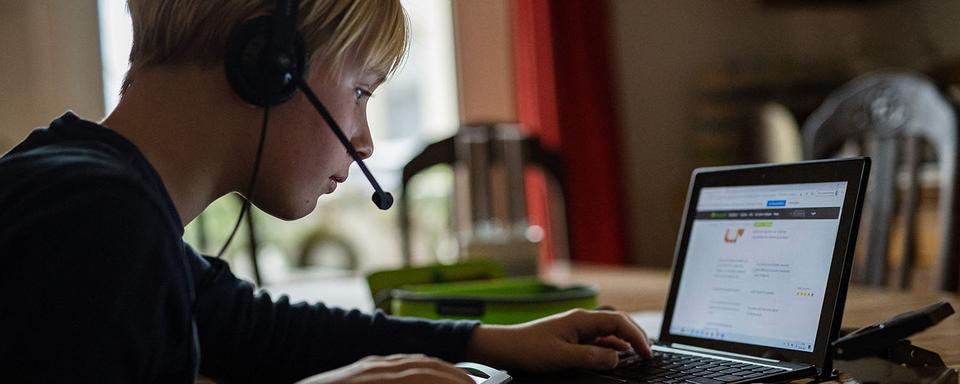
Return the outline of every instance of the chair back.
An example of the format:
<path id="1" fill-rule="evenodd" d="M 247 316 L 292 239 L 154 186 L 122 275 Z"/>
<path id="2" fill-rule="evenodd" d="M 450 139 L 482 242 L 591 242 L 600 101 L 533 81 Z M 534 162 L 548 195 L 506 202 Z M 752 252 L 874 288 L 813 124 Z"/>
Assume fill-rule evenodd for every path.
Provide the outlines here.
<path id="1" fill-rule="evenodd" d="M 428 145 L 403 167 L 399 205 L 399 220 L 403 250 L 404 266 L 413 266 L 412 232 L 410 215 L 411 203 L 407 189 L 412 177 L 436 165 L 445 165 L 466 173 L 457 179 L 466 180 L 471 190 L 466 195 L 460 194 L 454 200 L 455 205 L 462 205 L 453 209 L 455 216 L 462 216 L 454 220 L 456 229 L 461 232 L 464 221 L 493 217 L 495 211 L 505 211 L 507 222 L 511 219 L 525 222 L 527 215 L 526 198 L 523 192 L 524 168 L 532 166 L 542 171 L 546 184 L 550 214 L 551 238 L 552 248 L 558 258 L 565 258 L 569 251 L 567 231 L 566 205 L 564 201 L 566 187 L 562 161 L 559 153 L 542 146 L 538 138 L 525 136 L 510 137 L 509 146 L 496 138 L 519 127 L 515 124 L 492 123 L 463 127 L 453 136 Z M 504 181 L 518 189 L 509 191 L 517 196 L 498 196 L 498 201 L 507 201 L 505 209 L 494 209 L 490 196 L 496 184 Z M 494 166 L 519 168 L 506 171 L 506 180 L 492 178 Z M 463 165 L 465 158 L 470 166 L 457 168 L 457 164 Z M 509 274 L 512 270 L 511 265 L 505 265 Z M 492 249 L 494 253 L 503 249 Z"/>
<path id="2" fill-rule="evenodd" d="M 917 213 L 919 194 L 919 166 L 926 147 L 932 148 L 938 164 L 940 240 L 938 262 L 938 289 L 957 291 L 960 268 L 956 237 L 952 230 L 957 217 L 956 190 L 957 123 L 954 109 L 930 80 L 919 74 L 903 72 L 879 72 L 864 75 L 849 82 L 836 91 L 811 115 L 803 126 L 804 156 L 809 159 L 834 156 L 851 142 L 859 144 L 861 153 L 873 157 L 873 173 L 867 197 L 865 213 L 869 215 L 869 223 L 865 232 L 866 262 L 862 282 L 872 285 L 887 285 L 891 227 L 894 222 L 898 198 L 904 217 L 904 240 L 902 244 L 899 284 L 903 289 L 910 286 L 916 257 Z"/>

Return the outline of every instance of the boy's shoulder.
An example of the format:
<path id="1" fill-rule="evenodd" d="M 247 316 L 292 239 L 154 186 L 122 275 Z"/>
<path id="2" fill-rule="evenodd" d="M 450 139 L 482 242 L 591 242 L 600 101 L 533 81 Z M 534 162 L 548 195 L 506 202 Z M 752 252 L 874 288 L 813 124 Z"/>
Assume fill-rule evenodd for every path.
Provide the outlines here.
<path id="1" fill-rule="evenodd" d="M 9 153 L 0 159 L 0 184 L 5 186 L 0 191 L 0 206 L 9 211 L 35 204 L 52 207 L 58 201 L 70 201 L 83 205 L 95 204 L 98 199 L 125 197 L 142 197 L 146 195 L 142 178 L 109 146 L 95 141 L 66 141 L 57 142 Z M 93 200 L 83 201 L 76 201 L 80 195 Z"/>
<path id="2" fill-rule="evenodd" d="M 15 149 L 0 159 L 0 239 L 0 258 L 6 269 L 0 276 L 8 289 L 21 289 L 28 295 L 28 288 L 40 286 L 65 288 L 72 286 L 83 291 L 94 289 L 136 290 L 139 284 L 132 280 L 147 281 L 153 274 L 163 278 L 182 275 L 183 263 L 182 227 L 158 180 L 144 173 L 127 151 L 97 137 L 61 137 L 56 130 L 45 129 L 36 131 Z M 97 284 L 82 283 L 96 277 Z M 38 273 L 46 278 L 37 279 Z"/>
<path id="3" fill-rule="evenodd" d="M 86 223 L 113 223 L 153 227 L 167 227 L 174 235 L 183 230 L 159 179 L 133 145 L 106 129 L 68 114 L 54 121 L 49 128 L 35 130 L 19 145 L 0 159 L 0 207 L 1 238 L 12 235 L 14 229 L 37 224 L 52 227 L 58 227 L 65 224 L 82 225 Z M 102 228 L 109 231 L 116 228 Z"/>
<path id="4" fill-rule="evenodd" d="M 45 179 L 48 183 L 69 182 L 91 178 L 101 178 L 121 180 L 136 175 L 129 160 L 131 150 L 135 151 L 135 147 L 124 139 L 97 124 L 83 120 L 68 112 L 61 117 L 53 121 L 49 127 L 35 129 L 19 144 L 0 158 L 0 179 L 8 183 L 36 182 L 41 185 Z"/>
<path id="5" fill-rule="evenodd" d="M 11 161 L 0 161 L 0 202 L 0 243 L 11 238 L 23 239 L 25 234 L 45 227 L 49 237 L 64 235 L 77 231 L 93 234 L 97 232 L 112 232 L 122 236 L 130 234 L 133 227 L 166 227 L 169 214 L 165 211 L 162 203 L 137 173 L 116 160 L 106 151 L 83 145 L 55 145 L 22 153 Z"/>

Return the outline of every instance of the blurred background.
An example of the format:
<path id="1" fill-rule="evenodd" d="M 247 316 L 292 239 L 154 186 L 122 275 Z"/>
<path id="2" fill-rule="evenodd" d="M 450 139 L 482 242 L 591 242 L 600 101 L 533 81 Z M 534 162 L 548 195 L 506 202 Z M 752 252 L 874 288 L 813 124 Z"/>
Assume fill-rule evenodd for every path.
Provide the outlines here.
<path id="1" fill-rule="evenodd" d="M 322 197 L 315 213 L 299 221 L 284 222 L 255 211 L 253 236 L 243 227 L 227 256 L 238 274 L 269 284 L 333 275 L 348 275 L 409 264 L 450 263 L 471 254 L 510 253 L 537 260 L 540 269 L 569 262 L 627 264 L 669 269 L 690 172 L 698 166 L 802 160 L 804 123 L 832 92 L 859 76 L 885 69 L 918 74 L 931 81 L 944 99 L 956 106 L 960 71 L 960 2 L 950 0 L 872 1 L 733 0 L 729 1 L 661 0 L 403 0 L 412 25 L 413 42 L 405 65 L 371 98 L 369 119 L 377 150 L 368 165 L 387 191 L 404 192 L 408 210 L 379 211 L 369 203 L 370 188 L 358 171 L 334 195 Z M 101 120 L 116 104 L 130 46 L 130 22 L 123 0 L 0 0 L 0 152 L 5 152 L 36 127 L 44 126 L 68 109 L 89 120 Z M 933 150 L 922 151 L 916 246 L 918 273 L 938 268 L 940 235 L 937 226 L 940 174 Z M 221 199 L 187 227 L 187 241 L 207 253 L 215 253 L 225 238 L 241 205 L 235 196 Z M 511 148 L 523 148 L 520 174 L 511 166 Z M 470 150 L 478 139 L 501 146 L 495 152 Z M 477 192 L 478 173 L 487 177 L 485 192 Z M 515 134 L 527 139 L 521 147 L 509 146 Z M 436 142 L 436 153 L 422 152 Z M 417 159 L 422 167 L 405 167 Z M 410 228 L 407 243 L 402 228 Z M 487 246 L 508 243 L 506 249 Z M 899 265 L 895 254 L 888 263 Z"/>

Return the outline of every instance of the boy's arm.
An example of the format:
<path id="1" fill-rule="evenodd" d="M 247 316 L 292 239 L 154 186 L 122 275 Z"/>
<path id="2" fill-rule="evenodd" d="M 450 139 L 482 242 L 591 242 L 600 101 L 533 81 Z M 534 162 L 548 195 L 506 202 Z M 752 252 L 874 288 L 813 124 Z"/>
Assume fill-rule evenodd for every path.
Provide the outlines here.
<path id="1" fill-rule="evenodd" d="M 197 281 L 209 279 L 198 294 L 196 319 L 201 347 L 201 372 L 210 377 L 245 382 L 289 382 L 351 363 L 365 356 L 401 353 L 420 353 L 456 362 L 463 360 L 467 344 L 473 329 L 479 323 L 468 321 L 450 321 L 438 322 L 386 316 L 381 312 L 366 314 L 356 310 L 347 311 L 318 304 L 290 303 L 284 295 L 274 301 L 264 292 L 255 293 L 252 285 L 235 277 L 222 260 L 197 257 Z"/>

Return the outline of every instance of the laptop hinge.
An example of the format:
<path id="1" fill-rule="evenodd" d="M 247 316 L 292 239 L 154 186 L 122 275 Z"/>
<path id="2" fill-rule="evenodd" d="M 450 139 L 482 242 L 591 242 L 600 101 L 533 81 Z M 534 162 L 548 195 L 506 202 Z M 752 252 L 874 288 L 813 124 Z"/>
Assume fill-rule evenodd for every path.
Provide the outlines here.
<path id="1" fill-rule="evenodd" d="M 739 354 L 730 352 L 722 351 L 688 345 L 677 343 L 672 343 L 669 345 L 673 348 L 694 352 L 709 353 L 707 354 L 728 356 L 732 358 L 739 358 L 774 363 L 778 363 L 781 361 L 772 359 L 747 355 Z"/>

